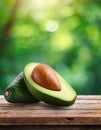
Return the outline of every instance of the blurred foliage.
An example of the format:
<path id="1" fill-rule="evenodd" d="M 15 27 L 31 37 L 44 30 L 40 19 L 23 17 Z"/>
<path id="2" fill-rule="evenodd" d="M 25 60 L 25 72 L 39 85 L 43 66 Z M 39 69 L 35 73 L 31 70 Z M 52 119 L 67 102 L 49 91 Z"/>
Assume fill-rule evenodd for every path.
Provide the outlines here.
<path id="1" fill-rule="evenodd" d="M 50 0 L 29 0 L 31 1 L 25 0 L 4 0 L 0 2 L 0 94 L 3 94 L 4 90 L 8 85 L 16 76 L 20 71 L 23 71 L 24 66 L 28 63 L 33 61 L 45 63 L 50 65 L 58 72 L 71 84 L 78 94 L 101 94 L 101 42 L 101 1 L 99 0 Z"/>

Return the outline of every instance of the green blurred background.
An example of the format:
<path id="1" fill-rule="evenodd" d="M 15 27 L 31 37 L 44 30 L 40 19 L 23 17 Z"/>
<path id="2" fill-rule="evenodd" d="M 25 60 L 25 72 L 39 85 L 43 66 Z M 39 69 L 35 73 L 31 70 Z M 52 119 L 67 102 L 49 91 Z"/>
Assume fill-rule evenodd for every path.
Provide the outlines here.
<path id="1" fill-rule="evenodd" d="M 8 85 L 16 76 L 17 74 L 21 72 L 26 64 L 33 61 L 38 62 L 49 64 L 51 66 L 59 73 L 71 84 L 78 94 L 92 94 L 97 95 L 101 94 L 101 1 L 99 0 L 1 0 L 0 3 L 0 94 L 3 94 L 4 90 Z"/>

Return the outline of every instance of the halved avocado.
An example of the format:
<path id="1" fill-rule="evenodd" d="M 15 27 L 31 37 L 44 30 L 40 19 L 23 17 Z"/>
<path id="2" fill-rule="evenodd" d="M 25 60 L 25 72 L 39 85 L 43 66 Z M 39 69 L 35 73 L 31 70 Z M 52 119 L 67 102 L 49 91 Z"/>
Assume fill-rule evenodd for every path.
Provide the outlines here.
<path id="1" fill-rule="evenodd" d="M 61 90 L 60 91 L 56 91 L 50 90 L 41 86 L 32 80 L 34 79 L 31 78 L 31 74 L 33 70 L 39 63 L 32 62 L 32 63 L 27 64 L 24 69 L 24 77 L 26 84 L 27 88 L 29 89 L 30 93 L 40 100 L 45 102 L 49 104 L 63 106 L 69 106 L 73 104 L 75 102 L 77 95 L 73 88 L 61 77 L 63 76 L 61 76 L 55 71 L 57 76 L 60 81 L 61 86 Z"/>
<path id="2" fill-rule="evenodd" d="M 4 94 L 5 99 L 9 102 L 12 103 L 32 103 L 39 102 L 39 100 L 32 95 L 27 88 L 24 80 L 24 75 L 22 71 L 21 73 L 16 76 L 16 77 L 9 86 L 5 89 Z"/>

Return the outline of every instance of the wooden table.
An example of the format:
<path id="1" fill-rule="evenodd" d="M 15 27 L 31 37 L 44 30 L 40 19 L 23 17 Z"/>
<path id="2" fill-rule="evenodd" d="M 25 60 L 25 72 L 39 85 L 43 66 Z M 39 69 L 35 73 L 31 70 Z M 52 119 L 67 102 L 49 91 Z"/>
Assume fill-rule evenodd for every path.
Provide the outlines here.
<path id="1" fill-rule="evenodd" d="M 61 130 L 81 130 L 79 129 L 86 130 L 101 130 L 101 96 L 78 96 L 76 101 L 75 104 L 69 107 L 61 107 L 49 105 L 42 102 L 33 104 L 11 104 L 5 101 L 4 97 L 2 96 L 0 96 L 0 130 L 35 130 L 56 130 L 54 129 Z"/>

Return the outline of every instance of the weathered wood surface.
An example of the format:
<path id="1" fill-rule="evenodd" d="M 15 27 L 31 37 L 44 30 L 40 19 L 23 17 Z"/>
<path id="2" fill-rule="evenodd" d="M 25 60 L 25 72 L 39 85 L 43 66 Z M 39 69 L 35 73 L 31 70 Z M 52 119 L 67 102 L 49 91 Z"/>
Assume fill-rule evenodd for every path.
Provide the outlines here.
<path id="1" fill-rule="evenodd" d="M 0 96 L 0 129 L 3 128 L 7 129 L 8 128 L 11 126 L 19 125 L 15 128 L 17 129 L 18 126 L 21 126 L 25 127 L 24 129 L 28 127 L 28 126 L 32 128 L 31 126 L 33 125 L 34 127 L 39 126 L 47 126 L 47 124 L 49 128 L 48 129 L 52 127 L 50 126 L 54 126 L 54 128 L 58 125 L 62 126 L 62 128 L 66 126 L 68 126 L 68 130 L 72 128 L 70 127 L 75 127 L 75 130 L 78 129 L 78 125 L 80 127 L 85 126 L 89 126 L 89 129 L 93 128 L 91 126 L 91 125 L 95 125 L 98 129 L 100 128 L 101 130 L 101 96 L 78 96 L 76 101 L 75 104 L 69 107 L 61 107 L 49 105 L 42 102 L 33 104 L 11 104 L 5 101 L 4 97 L 2 96 Z M 8 125 L 8 127 L 4 127 Z M 27 127 L 24 126 L 26 125 Z M 45 130 L 45 127 L 44 128 Z"/>

